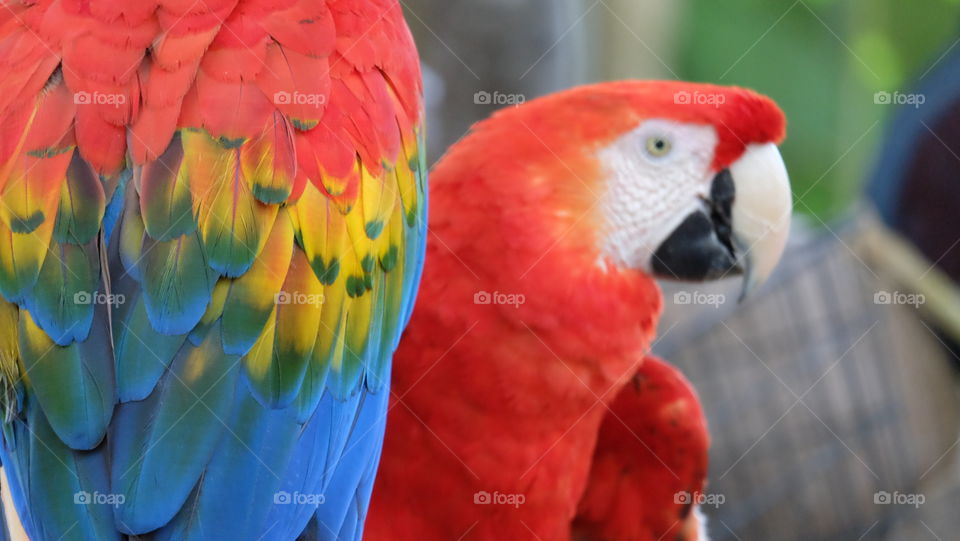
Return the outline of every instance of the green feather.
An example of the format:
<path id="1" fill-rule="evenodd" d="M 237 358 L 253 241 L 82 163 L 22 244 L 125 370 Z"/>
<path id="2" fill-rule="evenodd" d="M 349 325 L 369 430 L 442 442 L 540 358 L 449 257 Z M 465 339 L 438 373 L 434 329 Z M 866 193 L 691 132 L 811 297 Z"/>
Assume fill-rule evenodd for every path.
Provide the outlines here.
<path id="1" fill-rule="evenodd" d="M 189 184 L 189 171 L 182 167 L 184 152 L 180 134 L 177 133 L 163 154 L 155 161 L 149 163 L 142 168 L 140 180 L 140 207 L 146 232 L 156 240 L 167 241 L 193 232 L 197 227 Z"/>
<path id="2" fill-rule="evenodd" d="M 134 287 L 120 288 L 122 300 L 114 317 L 113 333 L 114 337 L 117 384 L 120 402 L 124 402 L 144 399 L 151 393 L 172 359 L 185 341 L 185 335 L 167 335 L 157 332 L 150 323 L 147 315 L 145 301 L 142 295 L 137 294 Z M 126 281 L 133 282 L 128 276 Z"/>
<path id="3" fill-rule="evenodd" d="M 71 448 L 85 450 L 95 448 L 103 438 L 117 401 L 109 339 L 107 334 L 106 307 L 100 304 L 89 338 L 83 343 L 76 342 L 67 347 L 57 346 L 35 323 L 28 310 L 21 310 L 18 330 L 22 369 L 26 374 L 33 391 L 57 435 Z"/>
<path id="4" fill-rule="evenodd" d="M 218 276 L 209 266 L 197 233 L 192 233 L 167 242 L 145 240 L 143 250 L 142 276 L 147 314 L 154 329 L 165 334 L 183 334 L 189 332 L 201 318 L 210 300 L 213 287 Z"/>
<path id="5" fill-rule="evenodd" d="M 53 238 L 60 243 L 86 244 L 93 240 L 99 233 L 106 203 L 104 190 L 98 176 L 87 162 L 80 157 L 80 152 L 75 152 L 67 171 L 66 180 L 61 189 L 60 203 L 57 214 Z"/>
<path id="6" fill-rule="evenodd" d="M 25 303 L 37 323 L 59 345 L 65 346 L 75 341 L 85 340 L 90 330 L 96 303 L 106 302 L 109 298 L 97 291 L 97 281 L 99 277 L 99 259 L 95 242 L 85 247 L 52 241 L 39 276 L 38 283 Z"/>

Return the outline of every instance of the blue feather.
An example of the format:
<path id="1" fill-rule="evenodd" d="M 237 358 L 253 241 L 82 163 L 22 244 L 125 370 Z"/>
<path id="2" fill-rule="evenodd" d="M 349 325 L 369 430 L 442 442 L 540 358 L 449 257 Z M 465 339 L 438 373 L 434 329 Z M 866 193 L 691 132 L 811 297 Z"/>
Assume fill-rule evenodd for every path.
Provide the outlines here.
<path id="1" fill-rule="evenodd" d="M 105 239 L 105 244 L 109 245 L 112 239 L 112 235 L 119 220 L 122 215 L 125 198 L 125 192 L 128 182 L 132 176 L 132 169 L 126 169 L 121 174 L 117 185 L 109 202 L 106 207 L 102 222 L 102 227 Z"/>
<path id="2" fill-rule="evenodd" d="M 173 361 L 170 370 L 146 400 L 121 404 L 112 428 L 112 468 L 113 490 L 125 496 L 125 504 L 116 508 L 117 526 L 126 533 L 140 534 L 163 526 L 178 512 L 211 459 L 225 426 L 224 421 L 229 416 L 238 372 L 239 360 L 222 352 L 218 332 L 214 332 L 200 347 L 185 346 Z"/>
<path id="3" fill-rule="evenodd" d="M 366 399 L 363 403 L 351 432 L 348 443 L 338 461 L 331 480 L 325 492 L 339 497 L 327 499 L 324 504 L 318 507 L 316 514 L 317 521 L 322 526 L 319 530 L 319 539 L 330 540 L 359 538 L 359 524 L 365 520 L 372 488 L 372 483 L 379 460 L 385 426 L 389 392 L 382 392 L 377 394 L 365 393 Z M 340 532 L 348 533 L 351 537 L 340 537 Z"/>
<path id="4" fill-rule="evenodd" d="M 181 348 L 186 338 L 182 335 L 167 335 L 157 332 L 149 322 L 143 297 L 132 277 L 128 275 L 121 279 L 117 287 L 117 298 L 122 300 L 114 314 L 113 336 L 114 342 L 114 352 L 119 400 L 125 402 L 145 399 L 154 389 L 173 358 Z M 193 346 L 199 346 L 201 342 L 195 342 Z"/>
<path id="5" fill-rule="evenodd" d="M 71 450 L 58 436 L 47 421 L 38 403 L 29 394 L 25 407 L 25 417 L 14 421 L 17 426 L 5 433 L 4 465 L 16 465 L 17 470 L 26 474 L 26 479 L 16 480 L 11 476 L 11 490 L 24 526 L 33 540 L 49 540 L 120 541 L 121 537 L 114 528 L 111 504 L 116 502 L 115 495 L 110 493 L 108 470 L 102 448 L 89 452 Z M 31 513 L 32 509 L 43 509 L 42 517 Z M 11 436 L 16 446 L 16 451 L 12 451 Z"/>
<path id="6" fill-rule="evenodd" d="M 242 378 L 238 381 L 233 415 L 227 420 L 231 430 L 223 437 L 191 499 L 170 523 L 157 533 L 157 540 L 196 541 L 231 539 L 266 539 L 261 535 L 272 526 L 265 524 L 266 516 L 282 482 L 282 476 L 301 430 L 293 409 L 277 410 L 265 408 L 254 398 Z"/>
<path id="7" fill-rule="evenodd" d="M 351 433 L 362 423 L 358 416 L 369 401 L 369 393 L 364 392 L 356 393 L 345 402 L 337 401 L 330 392 L 325 392 L 317 408 L 315 414 L 307 423 L 286 471 L 281 489 L 284 493 L 305 495 L 309 501 L 310 496 L 323 496 L 323 506 L 334 499 L 348 496 L 327 490 L 335 470 L 342 466 L 341 459 Z M 316 504 L 299 506 L 272 505 L 267 523 L 282 523 L 285 538 L 292 538 L 303 529 L 317 508 Z"/>

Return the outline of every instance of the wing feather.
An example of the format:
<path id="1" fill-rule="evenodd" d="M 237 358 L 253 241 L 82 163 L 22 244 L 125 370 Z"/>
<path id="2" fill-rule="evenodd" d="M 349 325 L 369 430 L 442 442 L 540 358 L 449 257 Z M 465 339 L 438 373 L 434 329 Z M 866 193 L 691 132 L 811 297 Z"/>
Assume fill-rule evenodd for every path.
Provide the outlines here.
<path id="1" fill-rule="evenodd" d="M 294 539 L 312 521 L 356 539 L 360 534 L 382 438 L 391 355 L 411 307 L 422 259 L 426 202 L 418 61 L 397 1 L 291 0 L 160 0 L 96 3 L 71 1 L 16 3 L 0 13 L 0 184 L 0 400 L 4 414 L 1 452 L 19 514 L 34 541 L 58 539 L 114 539 L 145 534 L 154 539 Z M 75 506 L 72 495 L 85 492 L 118 496 L 116 506 Z M 283 503 L 276 496 L 290 490 L 316 498 Z M 283 523 L 282 533 L 271 530 L 271 520 Z M 316 495 L 328 502 L 319 513 Z"/>

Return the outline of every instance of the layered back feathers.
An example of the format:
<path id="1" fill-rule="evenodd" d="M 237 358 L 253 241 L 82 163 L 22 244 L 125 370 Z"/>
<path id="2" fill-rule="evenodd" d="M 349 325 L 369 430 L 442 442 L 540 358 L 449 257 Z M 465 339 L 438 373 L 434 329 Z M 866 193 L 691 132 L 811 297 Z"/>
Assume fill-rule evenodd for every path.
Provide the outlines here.
<path id="1" fill-rule="evenodd" d="M 391 355 L 410 310 L 422 258 L 425 204 L 419 68 L 414 46 L 396 0 L 167 0 L 141 1 L 40 0 L 7 2 L 0 12 L 0 311 L 4 318 L 0 374 L 5 390 L 4 458 L 19 511 L 33 539 L 109 539 L 154 531 L 157 538 L 278 538 L 295 538 L 318 507 L 317 501 L 281 506 L 271 498 L 283 488 L 321 493 L 331 483 L 341 483 L 342 494 L 329 494 L 324 526 L 349 538 L 358 534 L 378 455 L 383 419 L 364 410 L 383 411 Z M 74 494 L 113 494 L 124 501 L 116 506 L 75 505 Z"/>

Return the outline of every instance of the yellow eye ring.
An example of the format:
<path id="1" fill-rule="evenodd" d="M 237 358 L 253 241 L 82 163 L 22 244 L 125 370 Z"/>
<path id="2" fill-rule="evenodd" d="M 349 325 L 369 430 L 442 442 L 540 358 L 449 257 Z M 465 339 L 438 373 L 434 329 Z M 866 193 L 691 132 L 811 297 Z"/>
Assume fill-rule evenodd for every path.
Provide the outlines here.
<path id="1" fill-rule="evenodd" d="M 667 155 L 672 149 L 672 144 L 667 138 L 656 136 L 651 136 L 646 141 L 646 150 L 652 157 L 662 157 Z"/>

